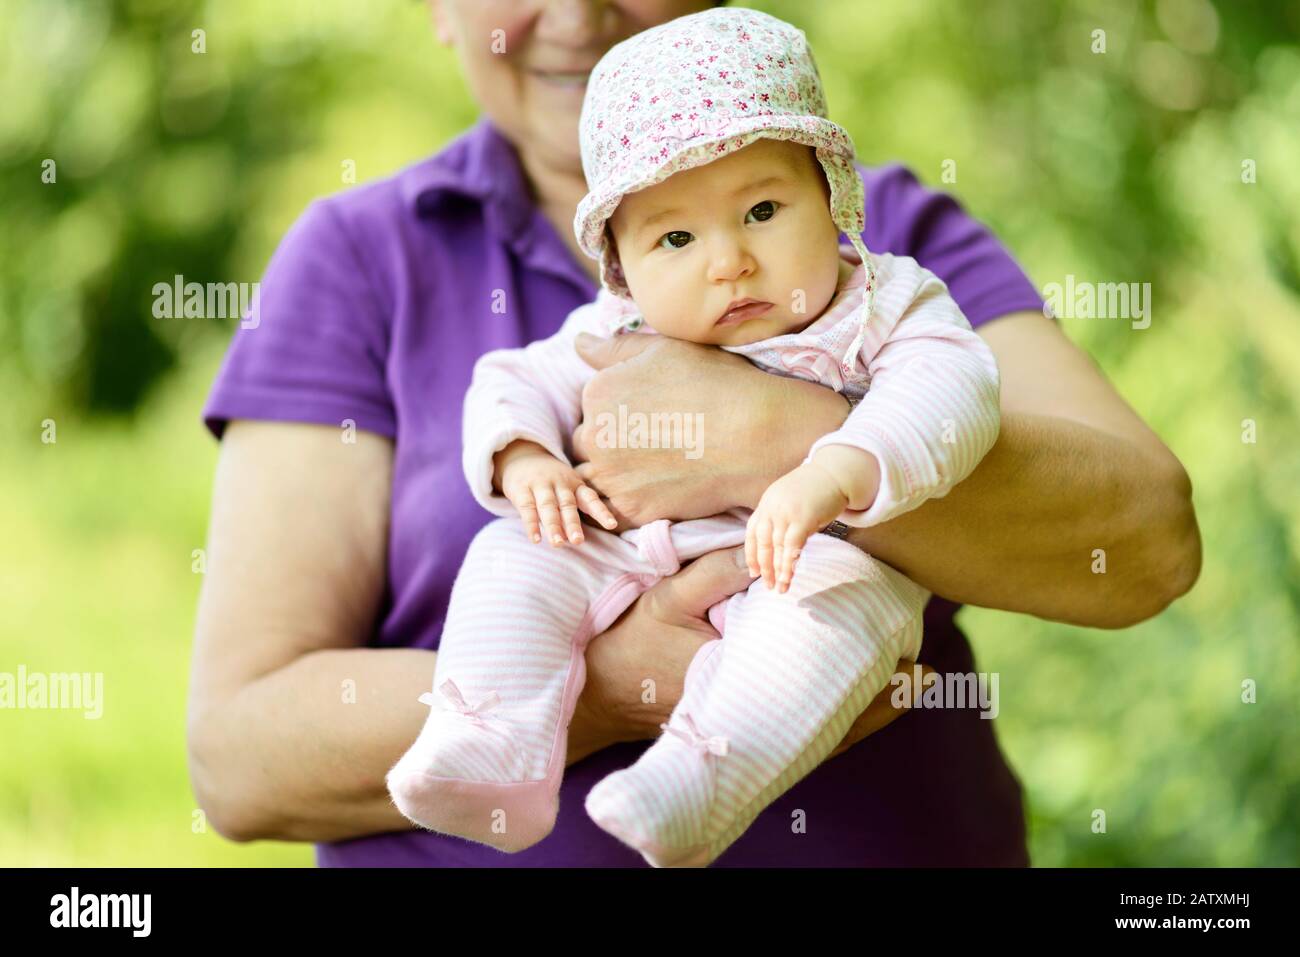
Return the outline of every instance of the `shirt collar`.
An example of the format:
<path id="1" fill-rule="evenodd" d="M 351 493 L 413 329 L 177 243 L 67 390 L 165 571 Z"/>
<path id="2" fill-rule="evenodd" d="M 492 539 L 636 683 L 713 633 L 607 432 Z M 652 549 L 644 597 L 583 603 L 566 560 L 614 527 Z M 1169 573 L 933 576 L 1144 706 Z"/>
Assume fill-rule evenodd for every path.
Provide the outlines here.
<path id="1" fill-rule="evenodd" d="M 429 216 L 465 200 L 482 204 L 487 227 L 531 266 L 567 279 L 585 294 L 594 294 L 595 284 L 575 263 L 532 197 L 515 147 L 487 117 L 481 116 L 475 125 L 433 157 L 406 170 L 402 183 L 402 198 L 418 217 Z"/>
<path id="2" fill-rule="evenodd" d="M 434 214 L 459 198 L 468 198 L 483 204 L 488 221 L 495 231 L 508 239 L 518 237 L 528 224 L 533 212 L 533 205 L 520 162 L 514 147 L 486 116 L 481 116 L 472 127 L 432 158 L 411 168 L 403 181 L 403 198 L 419 217 Z"/>

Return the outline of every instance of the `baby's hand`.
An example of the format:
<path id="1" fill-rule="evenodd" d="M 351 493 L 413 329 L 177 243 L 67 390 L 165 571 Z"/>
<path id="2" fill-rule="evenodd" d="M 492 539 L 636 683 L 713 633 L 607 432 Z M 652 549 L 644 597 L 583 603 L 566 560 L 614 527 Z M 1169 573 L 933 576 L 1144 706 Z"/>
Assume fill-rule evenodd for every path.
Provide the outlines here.
<path id="1" fill-rule="evenodd" d="M 531 542 L 541 542 L 540 529 L 543 525 L 553 548 L 565 544 L 565 535 L 570 543 L 575 545 L 584 542 L 579 508 L 609 529 L 617 527 L 617 521 L 594 489 L 586 485 L 570 465 L 557 459 L 544 449 L 532 442 L 517 441 L 498 454 L 496 461 L 499 468 L 502 493 L 517 508 Z"/>
<path id="2" fill-rule="evenodd" d="M 779 593 L 787 592 L 796 561 L 808 537 L 836 519 L 846 507 L 848 499 L 832 475 L 814 462 L 808 462 L 791 471 L 768 487 L 749 520 L 746 533 L 745 553 L 750 575 L 761 576 L 770 589 L 776 578 Z"/>

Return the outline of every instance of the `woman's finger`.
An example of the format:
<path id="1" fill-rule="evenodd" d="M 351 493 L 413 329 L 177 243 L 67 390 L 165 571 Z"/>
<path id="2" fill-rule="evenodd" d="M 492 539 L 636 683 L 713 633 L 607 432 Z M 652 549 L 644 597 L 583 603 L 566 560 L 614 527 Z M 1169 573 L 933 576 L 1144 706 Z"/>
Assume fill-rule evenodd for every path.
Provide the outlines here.
<path id="1" fill-rule="evenodd" d="M 584 540 L 576 499 L 572 490 L 565 485 L 556 485 L 556 494 L 566 537 L 570 544 L 581 544 Z"/>
<path id="2" fill-rule="evenodd" d="M 617 525 L 617 520 L 595 490 L 586 485 L 579 485 L 576 494 L 580 508 L 608 529 L 614 529 Z"/>
<path id="3" fill-rule="evenodd" d="M 563 529 L 553 487 L 544 483 L 539 483 L 533 486 L 534 498 L 536 502 L 543 531 L 548 541 L 554 546 L 561 546 L 564 542 Z"/>

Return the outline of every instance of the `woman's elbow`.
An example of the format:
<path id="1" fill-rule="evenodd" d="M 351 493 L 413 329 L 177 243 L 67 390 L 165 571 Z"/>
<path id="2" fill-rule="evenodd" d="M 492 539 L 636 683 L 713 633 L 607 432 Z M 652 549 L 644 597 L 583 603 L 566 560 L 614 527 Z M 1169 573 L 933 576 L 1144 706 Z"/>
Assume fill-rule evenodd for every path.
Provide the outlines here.
<path id="1" fill-rule="evenodd" d="M 224 758 L 231 753 L 219 731 L 220 715 L 210 715 L 201 720 L 191 720 L 187 727 L 187 755 L 192 787 L 202 822 L 230 841 L 241 843 L 272 837 L 270 824 L 255 811 L 253 803 L 239 798 L 243 790 L 238 784 L 240 772 Z"/>
<path id="2" fill-rule="evenodd" d="M 1199 578 L 1202 565 L 1202 542 L 1193 502 L 1193 490 L 1189 475 L 1179 462 L 1171 482 L 1172 513 L 1171 524 L 1171 536 L 1173 540 L 1173 566 L 1168 578 L 1170 587 L 1167 593 L 1166 605 L 1189 592 Z"/>
<path id="3" fill-rule="evenodd" d="M 1202 564 L 1202 543 L 1193 503 L 1193 492 L 1190 478 L 1181 464 L 1174 458 L 1172 467 L 1165 472 L 1163 480 L 1156 484 L 1157 493 L 1146 531 L 1153 551 L 1147 564 L 1148 575 L 1139 576 L 1138 588 L 1135 592 L 1135 616 L 1132 625 L 1162 613 L 1169 605 L 1189 592 L 1199 578 Z"/>

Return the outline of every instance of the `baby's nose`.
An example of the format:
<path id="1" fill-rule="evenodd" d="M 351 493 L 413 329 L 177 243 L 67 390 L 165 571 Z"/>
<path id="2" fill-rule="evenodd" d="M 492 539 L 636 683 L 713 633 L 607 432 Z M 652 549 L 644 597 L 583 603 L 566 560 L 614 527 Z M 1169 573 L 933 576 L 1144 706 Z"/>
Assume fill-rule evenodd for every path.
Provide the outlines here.
<path id="1" fill-rule="evenodd" d="M 710 281 L 734 281 L 752 274 L 757 267 L 757 263 L 749 252 L 737 244 L 731 243 L 723 243 L 717 248 L 711 251 L 709 274 Z"/>

